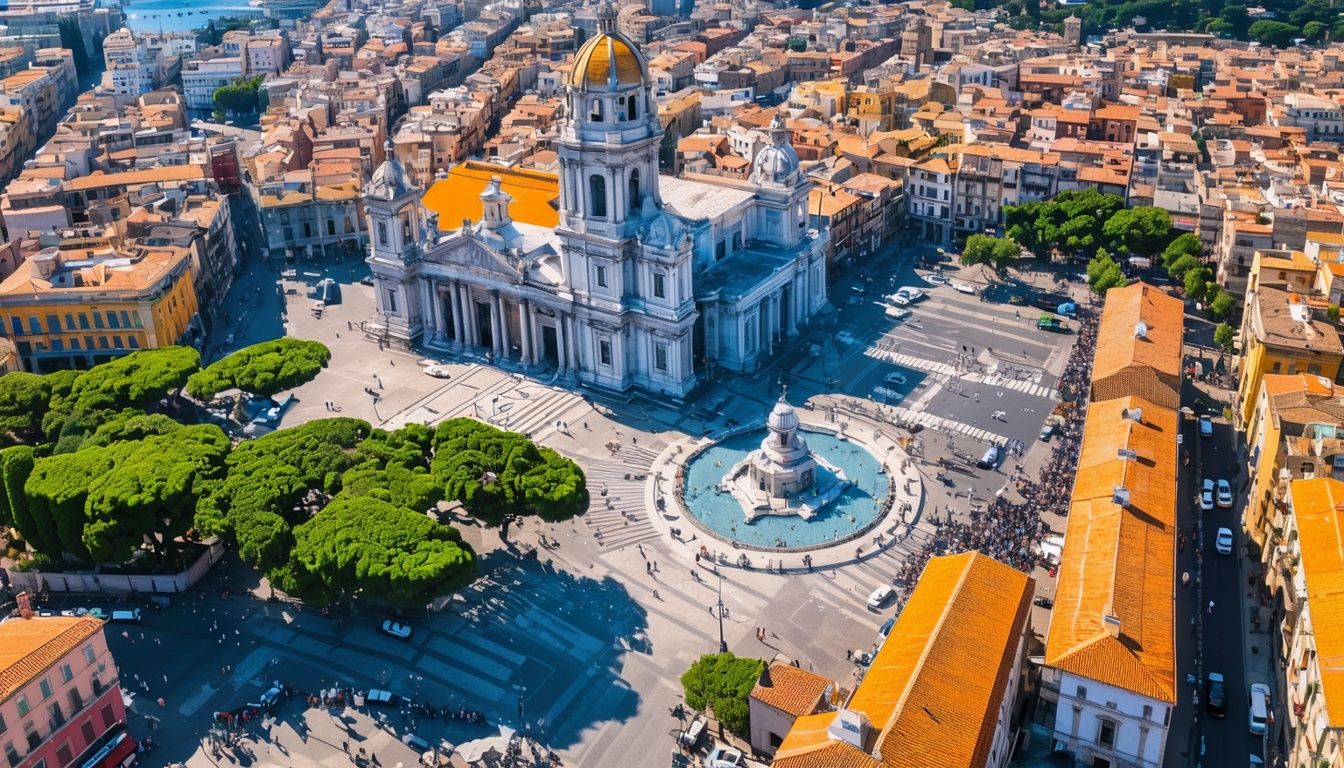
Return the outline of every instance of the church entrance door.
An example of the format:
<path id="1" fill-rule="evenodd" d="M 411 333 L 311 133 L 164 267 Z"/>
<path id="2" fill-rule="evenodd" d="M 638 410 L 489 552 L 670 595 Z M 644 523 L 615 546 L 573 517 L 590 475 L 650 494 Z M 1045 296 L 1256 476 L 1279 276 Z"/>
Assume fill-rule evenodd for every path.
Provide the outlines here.
<path id="1" fill-rule="evenodd" d="M 556 329 L 554 326 L 544 325 L 541 328 L 543 359 L 552 367 L 559 367 L 558 346 Z"/>

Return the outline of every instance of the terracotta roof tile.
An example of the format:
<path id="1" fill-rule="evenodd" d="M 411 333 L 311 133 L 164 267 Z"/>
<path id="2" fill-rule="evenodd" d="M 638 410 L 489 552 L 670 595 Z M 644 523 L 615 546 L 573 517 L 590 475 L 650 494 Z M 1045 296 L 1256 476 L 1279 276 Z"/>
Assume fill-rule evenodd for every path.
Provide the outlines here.
<path id="1" fill-rule="evenodd" d="M 1313 631 L 1317 661 L 1330 729 L 1344 727 L 1344 543 L 1344 518 L 1344 483 L 1330 478 L 1293 481 L 1291 489 L 1293 512 L 1298 530 L 1302 569 Z"/>
<path id="2" fill-rule="evenodd" d="M 0 622 L 0 701 L 4 701 L 15 694 L 65 656 L 102 630 L 102 621 L 89 617 L 38 617 L 29 619 L 11 619 Z"/>
<path id="3" fill-rule="evenodd" d="M 769 687 L 758 682 L 751 694 L 752 698 L 795 717 L 812 714 L 823 700 L 823 695 L 836 690 L 835 682 L 825 677 L 782 662 L 773 662 L 769 668 Z"/>

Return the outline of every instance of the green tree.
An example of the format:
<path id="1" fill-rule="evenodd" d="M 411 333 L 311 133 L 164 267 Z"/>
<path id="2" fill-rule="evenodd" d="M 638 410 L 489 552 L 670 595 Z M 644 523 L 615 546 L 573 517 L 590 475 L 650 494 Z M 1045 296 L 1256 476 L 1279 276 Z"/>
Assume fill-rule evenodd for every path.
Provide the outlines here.
<path id="1" fill-rule="evenodd" d="M 340 493 L 323 511 L 294 530 L 295 542 L 293 560 L 300 570 L 286 572 L 282 589 L 300 589 L 300 597 L 346 601 L 357 598 L 407 607 L 422 606 L 437 596 L 470 583 L 475 573 L 475 554 L 455 529 L 440 524 L 420 513 L 371 497 Z M 299 573 L 311 574 L 311 579 L 296 578 Z"/>
<path id="2" fill-rule="evenodd" d="M 504 431 L 471 419 L 449 419 L 440 424 L 435 434 L 435 448 L 432 470 L 443 485 L 447 497 L 459 500 L 470 513 L 488 525 L 499 525 L 506 513 L 535 514 L 553 523 L 580 514 L 587 508 L 588 494 L 582 470 L 573 462 L 548 449 L 540 448 L 520 434 Z"/>
<path id="3" fill-rule="evenodd" d="M 25 372 L 13 372 L 0 377 L 0 446 L 18 443 L 29 444 L 40 440 L 42 421 L 51 399 L 51 385 L 44 376 Z"/>
<path id="4" fill-rule="evenodd" d="M 1197 259 L 1203 254 L 1203 244 L 1195 233 L 1183 233 L 1172 240 L 1163 251 L 1161 257 L 1161 263 L 1168 267 L 1182 256 L 1188 255 Z"/>
<path id="5" fill-rule="evenodd" d="M 1247 34 L 1250 39 L 1272 47 L 1284 48 L 1288 46 L 1294 37 L 1301 35 L 1301 30 L 1292 24 L 1267 20 L 1260 20 L 1250 24 Z"/>
<path id="6" fill-rule="evenodd" d="M 1143 256 L 1151 256 L 1161 252 L 1171 239 L 1172 225 L 1170 215 L 1163 209 L 1151 206 L 1140 206 L 1115 212 L 1104 224 L 1103 233 L 1112 247 L 1121 251 Z"/>
<path id="7" fill-rule="evenodd" d="M 260 75 L 250 78 L 242 78 L 230 84 L 217 88 L 212 95 L 212 100 L 215 110 L 229 114 L 251 114 L 257 112 L 260 104 L 259 89 L 264 78 Z"/>
<path id="8" fill-rule="evenodd" d="M 1004 207 L 1005 220 L 1009 237 L 1041 257 L 1053 249 L 1069 253 L 1090 252 L 1103 243 L 1102 225 L 1116 212 L 1124 208 L 1124 199 L 1117 195 L 1104 194 L 1090 188 L 1082 191 L 1067 190 L 1058 194 L 1052 200 Z"/>
<path id="9" fill-rule="evenodd" d="M 92 559 L 83 538 L 87 518 L 86 505 L 91 487 L 115 468 L 118 462 L 134 449 L 134 443 L 118 443 L 104 447 L 95 447 L 39 459 L 35 462 L 24 488 L 31 517 L 35 527 L 32 533 L 24 532 L 26 538 L 40 551 L 53 556 L 68 554 L 85 561 Z"/>
<path id="10" fill-rule="evenodd" d="M 42 534 L 30 512 L 24 487 L 33 467 L 36 453 L 32 447 L 19 445 L 0 450 L 0 527 L 13 525 L 31 546 L 42 549 L 34 539 Z"/>
<path id="11" fill-rule="evenodd" d="M 1088 285 L 1096 294 L 1104 296 L 1106 292 L 1112 288 L 1122 286 L 1128 282 L 1119 265 L 1104 248 L 1098 248 L 1093 259 L 1089 261 L 1086 270 Z"/>
<path id="12" fill-rule="evenodd" d="M 1215 327 L 1213 336 L 1215 344 L 1225 352 L 1230 353 L 1233 349 L 1236 333 L 1236 329 L 1228 323 L 1224 322 Z"/>
<path id="13" fill-rule="evenodd" d="M 111 469 L 92 483 L 86 503 L 86 519 L 82 534 L 82 543 L 94 561 L 104 563 L 122 562 L 147 543 L 162 563 L 167 544 L 191 528 L 197 496 L 206 486 L 222 477 L 230 444 L 228 437 L 215 425 L 196 425 L 118 445 L 133 446 Z"/>
<path id="14" fill-rule="evenodd" d="M 1216 283 L 1213 283 L 1213 272 L 1206 266 L 1202 265 L 1186 272 L 1182 282 L 1187 296 L 1194 301 L 1200 301 L 1204 300 L 1210 285 L 1216 288 Z"/>
<path id="15" fill-rule="evenodd" d="M 1321 42 L 1324 38 L 1329 28 L 1326 23 L 1319 21 L 1312 21 L 1305 24 L 1302 28 L 1302 36 L 1306 38 L 1307 42 L 1315 44 Z"/>
<path id="16" fill-rule="evenodd" d="M 239 350 L 191 375 L 187 383 L 187 393 L 199 400 L 206 400 L 223 390 L 235 388 L 263 397 L 296 387 L 313 379 L 330 359 L 330 350 L 320 342 L 290 338 L 283 338 L 252 345 Z"/>
<path id="17" fill-rule="evenodd" d="M 1186 274 L 1193 269 L 1200 269 L 1203 265 L 1196 257 L 1186 254 L 1177 258 L 1168 265 L 1168 273 L 1174 280 L 1183 281 Z"/>
<path id="18" fill-rule="evenodd" d="M 1236 308 L 1236 302 L 1234 298 L 1220 287 L 1214 287 L 1212 290 L 1212 296 L 1209 300 L 1209 306 L 1211 314 L 1215 319 L 1222 320 L 1231 317 Z"/>
<path id="19" fill-rule="evenodd" d="M 712 709 L 715 716 L 727 730 L 743 738 L 749 737 L 749 695 L 765 669 L 765 662 L 758 659 L 739 658 L 730 652 L 702 655 L 680 678 L 687 704 L 696 710 Z"/>
<path id="20" fill-rule="evenodd" d="M 982 234 L 973 234 L 968 237 L 960 259 L 961 263 L 966 265 L 981 264 L 988 264 L 995 270 L 1000 272 L 1010 263 L 1018 258 L 1020 251 L 1019 245 L 1011 240 L 994 237 Z"/>

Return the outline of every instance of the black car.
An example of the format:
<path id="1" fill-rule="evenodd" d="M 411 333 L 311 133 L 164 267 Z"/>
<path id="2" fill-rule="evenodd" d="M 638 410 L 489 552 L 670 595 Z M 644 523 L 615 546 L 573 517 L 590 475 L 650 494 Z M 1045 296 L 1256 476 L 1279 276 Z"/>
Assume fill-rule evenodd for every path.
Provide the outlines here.
<path id="1" fill-rule="evenodd" d="M 1054 312 L 1063 304 L 1070 303 L 1074 301 L 1069 297 L 1057 294 L 1039 294 L 1034 296 L 1031 301 L 1031 305 L 1036 308 L 1047 311 Z"/>
<path id="2" fill-rule="evenodd" d="M 1222 673 L 1210 672 L 1206 682 L 1206 707 L 1210 716 L 1221 718 L 1226 715 L 1226 696 L 1225 681 Z"/>

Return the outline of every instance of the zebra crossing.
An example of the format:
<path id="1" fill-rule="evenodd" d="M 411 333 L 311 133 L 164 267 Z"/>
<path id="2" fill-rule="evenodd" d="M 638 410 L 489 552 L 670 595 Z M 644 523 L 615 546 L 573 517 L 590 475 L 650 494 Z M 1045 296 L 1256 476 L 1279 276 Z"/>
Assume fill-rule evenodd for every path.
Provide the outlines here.
<path id="1" fill-rule="evenodd" d="M 1054 389 L 1032 380 L 1010 377 L 998 372 L 987 376 L 977 373 L 961 373 L 952 365 L 942 362 L 929 360 L 904 353 L 895 352 L 883 345 L 872 345 L 865 351 L 868 356 L 904 367 L 953 378 L 957 378 L 970 383 L 982 383 L 988 386 L 1011 390 L 1046 399 L 1058 399 L 1058 392 Z"/>
<path id="2" fill-rule="evenodd" d="M 932 430 L 947 433 L 956 433 L 964 435 L 981 442 L 993 442 L 1001 445 L 1007 442 L 1009 438 L 982 428 L 936 415 L 928 411 L 917 411 L 900 406 L 890 406 L 897 422 L 914 423 Z"/>

